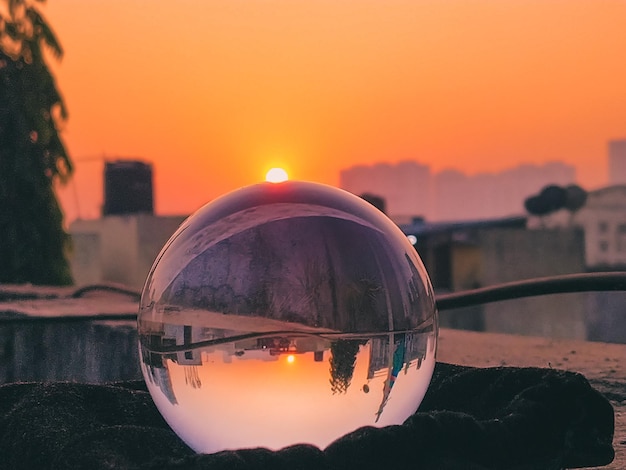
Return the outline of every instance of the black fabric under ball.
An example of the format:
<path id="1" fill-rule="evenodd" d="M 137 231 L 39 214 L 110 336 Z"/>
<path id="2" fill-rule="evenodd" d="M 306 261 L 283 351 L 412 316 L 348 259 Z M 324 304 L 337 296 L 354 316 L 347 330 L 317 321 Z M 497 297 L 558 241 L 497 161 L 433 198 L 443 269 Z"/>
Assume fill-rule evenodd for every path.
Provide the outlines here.
<path id="1" fill-rule="evenodd" d="M 402 425 L 382 428 L 364 427 L 340 438 L 323 450 L 309 445 L 295 445 L 275 452 L 264 449 L 247 449 L 207 455 L 195 453 L 176 436 L 161 417 L 143 383 L 131 382 L 102 385 L 63 383 L 28 383 L 8 384 L 0 387 L 0 459 L 5 469 L 120 469 L 295 470 L 464 469 L 555 469 L 605 465 L 613 460 L 614 413 L 611 404 L 579 374 L 551 369 L 502 367 L 482 369 L 438 363 L 429 389 L 418 411 Z"/>

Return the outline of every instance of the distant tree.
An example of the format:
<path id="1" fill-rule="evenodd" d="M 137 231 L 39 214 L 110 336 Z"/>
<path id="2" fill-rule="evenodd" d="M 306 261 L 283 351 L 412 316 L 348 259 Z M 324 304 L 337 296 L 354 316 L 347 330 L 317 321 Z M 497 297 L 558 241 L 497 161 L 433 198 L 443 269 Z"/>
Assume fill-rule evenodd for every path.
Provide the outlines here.
<path id="1" fill-rule="evenodd" d="M 65 183 L 72 173 L 72 163 L 60 138 L 58 128 L 67 118 L 66 108 L 45 59 L 44 46 L 57 60 L 62 57 L 63 51 L 55 35 L 35 5 L 35 0 L 0 0 L 0 5 L 4 4 L 4 14 L 0 13 L 0 282 L 66 285 L 72 282 L 66 255 L 70 238 L 63 228 L 62 215 L 54 190 L 55 183 Z"/>
<path id="2" fill-rule="evenodd" d="M 538 216 L 542 216 L 547 215 L 550 211 L 549 207 L 544 199 L 539 196 L 535 195 L 530 197 L 525 200 L 524 205 L 527 212 L 532 215 Z"/>
<path id="3" fill-rule="evenodd" d="M 539 194 L 531 196 L 525 200 L 524 205 L 526 211 L 532 215 L 543 216 L 553 212 L 562 208 L 565 206 L 567 196 L 565 189 L 556 185 L 548 185 L 541 190 Z"/>
<path id="4" fill-rule="evenodd" d="M 539 194 L 539 196 L 543 201 L 548 210 L 548 214 L 559 210 L 565 207 L 566 200 L 567 196 L 565 189 L 559 186 L 555 185 L 549 185 L 544 187 Z"/>
<path id="5" fill-rule="evenodd" d="M 587 200 L 587 193 L 584 189 L 577 185 L 573 184 L 566 187 L 565 190 L 566 194 L 565 207 L 571 213 L 572 217 L 579 210 L 584 206 Z"/>
<path id="6" fill-rule="evenodd" d="M 555 185 L 549 185 L 543 188 L 538 195 L 531 196 L 524 201 L 524 205 L 526 210 L 529 214 L 541 217 L 564 208 L 570 212 L 570 224 L 575 213 L 583 207 L 587 199 L 587 192 L 578 185 L 573 184 L 566 187 L 562 187 Z"/>
<path id="7" fill-rule="evenodd" d="M 358 196 L 371 204 L 382 212 L 386 214 L 386 202 L 384 198 L 380 196 L 374 194 L 368 193 L 364 193 Z"/>

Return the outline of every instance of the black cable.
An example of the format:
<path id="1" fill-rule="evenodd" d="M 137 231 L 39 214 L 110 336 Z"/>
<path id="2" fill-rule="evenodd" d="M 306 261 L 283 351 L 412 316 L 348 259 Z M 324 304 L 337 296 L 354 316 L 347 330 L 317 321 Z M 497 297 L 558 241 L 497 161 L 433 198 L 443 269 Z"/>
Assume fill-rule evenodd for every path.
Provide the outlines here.
<path id="1" fill-rule="evenodd" d="M 500 301 L 517 299 L 526 297 L 581 292 L 604 291 L 626 291 L 626 272 L 603 272 L 599 273 L 589 273 L 562 275 L 531 279 L 500 284 L 482 288 L 446 294 L 437 295 L 435 300 L 437 308 L 441 311 Z M 0 324 L 29 323 L 33 322 L 56 323 L 90 321 L 131 321 L 136 320 L 136 314 L 117 314 L 83 315 L 52 317 L 31 316 L 15 310 L 0 312 L 0 319 Z M 126 294 L 138 299 L 140 294 L 132 290 L 109 285 L 94 285 L 81 288 L 71 294 L 72 299 L 80 297 L 86 292 L 93 290 L 106 290 Z M 5 318 L 1 318 L 4 313 Z"/>
<path id="2" fill-rule="evenodd" d="M 122 294 L 129 296 L 138 301 L 140 300 L 141 294 L 140 292 L 127 288 L 123 286 L 119 286 L 112 284 L 94 284 L 82 287 L 74 291 L 70 296 L 72 298 L 80 298 L 86 293 L 93 291 L 105 291 L 117 293 Z"/>
<path id="3" fill-rule="evenodd" d="M 602 272 L 600 273 L 588 273 L 563 275 L 531 279 L 500 284 L 483 288 L 440 295 L 436 296 L 436 305 L 439 310 L 447 310 L 500 301 L 535 296 L 569 293 L 599 291 L 626 291 L 626 272 Z"/>

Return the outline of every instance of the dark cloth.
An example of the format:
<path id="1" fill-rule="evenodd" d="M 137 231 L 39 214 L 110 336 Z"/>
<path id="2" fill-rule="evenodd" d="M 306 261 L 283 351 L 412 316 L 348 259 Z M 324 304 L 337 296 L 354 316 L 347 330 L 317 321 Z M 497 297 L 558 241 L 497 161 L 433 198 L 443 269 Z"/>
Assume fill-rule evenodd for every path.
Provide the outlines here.
<path id="1" fill-rule="evenodd" d="M 189 469 L 234 470 L 269 469 L 277 470 L 412 469 L 553 469 L 605 465 L 613 460 L 614 413 L 611 404 L 579 374 L 551 369 L 502 367 L 482 369 L 438 363 L 426 396 L 419 410 L 402 425 L 380 428 L 364 427 L 338 439 L 324 450 L 308 445 L 296 445 L 275 452 L 264 449 L 226 451 L 210 455 L 196 454 L 175 435 L 161 417 L 143 383 L 128 382 L 105 385 L 62 383 L 17 383 L 0 386 L 0 467 L 10 469 Z"/>

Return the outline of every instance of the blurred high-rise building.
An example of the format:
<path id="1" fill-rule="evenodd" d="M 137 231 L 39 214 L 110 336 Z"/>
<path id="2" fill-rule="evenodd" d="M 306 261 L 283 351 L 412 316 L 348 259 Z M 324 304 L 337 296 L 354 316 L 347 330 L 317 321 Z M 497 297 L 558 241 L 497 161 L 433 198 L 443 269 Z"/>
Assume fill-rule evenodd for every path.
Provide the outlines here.
<path id="1" fill-rule="evenodd" d="M 433 217 L 432 192 L 432 174 L 429 166 L 412 161 L 404 161 L 397 164 L 380 163 L 372 166 L 356 166 L 340 171 L 340 187 L 355 194 L 371 193 L 383 197 L 386 203 L 386 212 L 395 218 L 409 218 L 413 216 Z"/>
<path id="2" fill-rule="evenodd" d="M 548 185 L 566 186 L 575 182 L 576 174 L 574 167 L 560 162 L 551 162 L 543 165 L 537 165 L 525 164 L 496 173 L 480 173 L 470 176 L 455 170 L 446 170 L 435 174 L 434 193 L 436 212 L 436 218 L 440 220 L 461 220 L 519 215 L 525 213 L 524 200 Z"/>
<path id="3" fill-rule="evenodd" d="M 615 140 L 609 141 L 609 184 L 611 185 L 626 184 L 626 139 L 621 140 Z"/>
<path id="4" fill-rule="evenodd" d="M 524 200 L 549 185 L 565 186 L 576 182 L 576 172 L 574 166 L 559 162 L 552 162 L 541 165 L 526 164 L 496 173 L 479 173 L 472 176 L 457 170 L 445 170 L 438 173 L 431 172 L 430 167 L 416 162 L 407 161 L 394 165 L 384 163 L 368 166 L 359 165 L 342 171 L 340 175 L 340 184 L 342 188 L 356 194 L 373 193 L 385 199 L 387 203 L 387 214 L 398 223 L 408 223 L 413 217 L 422 216 L 430 220 L 464 220 L 512 216 L 525 214 Z"/>

